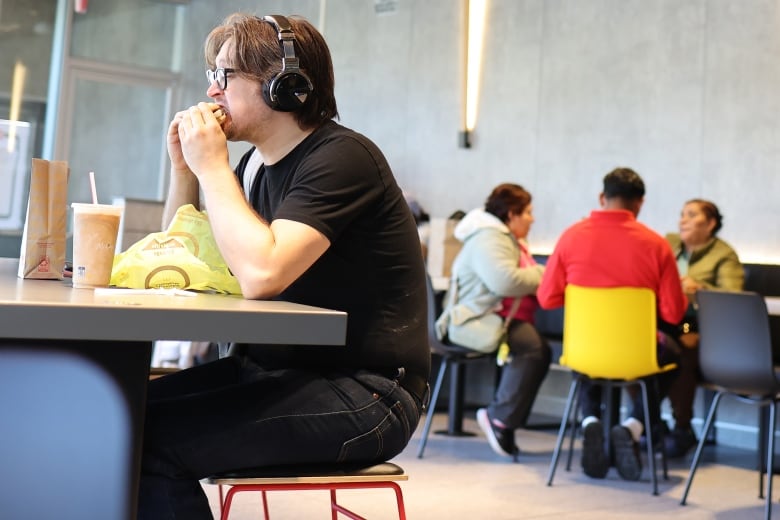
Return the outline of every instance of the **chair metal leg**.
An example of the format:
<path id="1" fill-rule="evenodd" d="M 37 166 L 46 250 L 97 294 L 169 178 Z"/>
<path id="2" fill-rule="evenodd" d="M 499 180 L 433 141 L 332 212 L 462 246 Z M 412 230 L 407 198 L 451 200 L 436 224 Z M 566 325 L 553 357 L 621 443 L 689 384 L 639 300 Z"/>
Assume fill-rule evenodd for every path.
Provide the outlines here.
<path id="1" fill-rule="evenodd" d="M 551 487 L 559 458 L 561 448 L 568 424 L 572 411 L 574 401 L 580 386 L 580 379 L 576 376 L 570 385 L 570 389 L 556 442 L 550 467 L 548 476 L 547 485 Z"/>
<path id="2" fill-rule="evenodd" d="M 703 402 L 704 406 L 703 410 L 705 415 L 709 410 L 711 406 L 716 391 L 708 388 L 703 388 L 702 390 Z M 707 444 L 717 444 L 717 428 L 713 427 L 710 433 L 707 437 Z"/>
<path id="3" fill-rule="evenodd" d="M 651 418 L 649 410 L 649 406 L 647 385 L 644 380 L 639 379 L 637 381 L 640 386 L 643 400 L 644 420 L 644 424 L 647 448 L 647 455 L 651 480 L 654 496 L 658 496 L 658 486 L 654 450 L 654 444 L 652 436 L 652 429 Z"/>
<path id="4" fill-rule="evenodd" d="M 766 496 L 765 519 L 769 520 L 771 519 L 772 497 L 774 454 L 775 431 L 776 429 L 775 423 L 776 417 L 776 404 L 774 401 L 769 404 L 769 425 L 771 427 L 767 429 L 768 435 L 767 460 L 767 485 Z"/>
<path id="5" fill-rule="evenodd" d="M 771 466 L 766 466 L 766 460 L 773 460 L 767 459 L 768 433 L 774 426 L 770 424 L 769 419 L 770 411 L 764 406 L 759 406 L 759 424 L 758 447 L 758 464 L 759 472 L 758 497 L 762 499 L 765 498 L 764 493 L 764 474 L 771 475 L 773 470 L 773 461 Z"/>
<path id="6" fill-rule="evenodd" d="M 428 408 L 425 422 L 418 448 L 417 457 L 422 459 L 426 445 L 432 422 L 433 417 L 443 381 L 449 364 L 448 360 L 442 358 L 437 378 Z"/>
<path id="7" fill-rule="evenodd" d="M 570 424 L 570 433 L 569 448 L 567 458 L 567 463 L 565 468 L 567 472 L 570 472 L 573 458 L 575 440 L 578 434 L 579 428 L 578 412 L 580 403 L 579 386 L 576 394 L 575 394 L 573 403 Z"/>
<path id="8" fill-rule="evenodd" d="M 446 430 L 439 430 L 435 433 L 453 436 L 472 436 L 475 434 L 463 430 L 463 406 L 465 398 L 465 379 L 466 367 L 464 363 L 455 361 L 450 361 L 450 386 L 448 408 L 448 424 Z"/>
<path id="9" fill-rule="evenodd" d="M 718 405 L 724 393 L 720 391 L 718 391 L 712 401 L 698 445 L 694 455 L 689 473 L 680 503 L 682 505 L 686 505 L 687 498 L 692 482 L 694 476 L 699 464 L 701 455 L 703 448 L 707 441 L 707 436 L 712 426 Z"/>
<path id="10" fill-rule="evenodd" d="M 573 459 L 574 449 L 575 440 L 578 434 L 579 430 L 577 417 L 576 412 L 577 408 L 576 405 L 574 406 L 575 413 L 571 420 L 570 431 L 570 436 L 568 452 L 567 456 L 567 460 L 565 468 L 567 472 L 570 472 Z"/>
<path id="11" fill-rule="evenodd" d="M 662 475 L 665 481 L 668 481 L 668 461 L 665 450 L 663 448 L 660 453 L 662 464 Z M 653 439 L 654 445 L 665 446 L 665 430 L 659 422 L 659 439 Z M 653 377 L 653 382 L 655 395 L 660 395 L 659 382 L 658 376 Z M 660 407 L 660 401 L 659 403 L 659 409 Z"/>

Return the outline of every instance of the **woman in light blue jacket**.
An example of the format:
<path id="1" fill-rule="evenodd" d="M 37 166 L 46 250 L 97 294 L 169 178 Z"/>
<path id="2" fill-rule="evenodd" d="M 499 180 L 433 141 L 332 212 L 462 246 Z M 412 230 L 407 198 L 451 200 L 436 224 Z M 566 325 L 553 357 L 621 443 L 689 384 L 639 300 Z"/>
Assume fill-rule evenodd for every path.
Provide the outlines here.
<path id="1" fill-rule="evenodd" d="M 538 305 L 534 295 L 542 277 L 543 266 L 536 264 L 529 252 L 525 241 L 533 220 L 531 194 L 517 184 L 501 184 L 495 188 L 487 199 L 484 208 L 471 210 L 455 227 L 455 237 L 464 244 L 453 264 L 450 288 L 445 299 L 445 309 L 437 323 L 440 333 L 456 344 L 484 352 L 498 349 L 498 336 L 507 317 L 511 314 L 507 332 L 509 358 L 504 366 L 496 393 L 488 407 L 477 411 L 477 420 L 495 453 L 516 458 L 518 451 L 513 433 L 526 423 L 539 388 L 547 373 L 551 359 L 551 349 L 533 325 L 534 312 Z"/>

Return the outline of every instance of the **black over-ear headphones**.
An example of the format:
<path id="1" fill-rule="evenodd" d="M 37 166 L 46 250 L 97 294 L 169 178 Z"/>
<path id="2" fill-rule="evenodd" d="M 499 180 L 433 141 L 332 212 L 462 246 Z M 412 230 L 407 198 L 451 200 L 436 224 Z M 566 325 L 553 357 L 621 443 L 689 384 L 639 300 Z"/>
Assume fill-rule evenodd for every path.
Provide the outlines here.
<path id="1" fill-rule="evenodd" d="M 313 86 L 309 78 L 299 69 L 299 61 L 295 54 L 294 48 L 295 36 L 291 26 L 286 17 L 279 15 L 267 15 L 262 18 L 276 29 L 283 53 L 282 70 L 267 82 L 263 84 L 262 94 L 265 101 L 273 110 L 288 112 L 294 111 L 303 105 L 308 97 L 313 91 Z"/>

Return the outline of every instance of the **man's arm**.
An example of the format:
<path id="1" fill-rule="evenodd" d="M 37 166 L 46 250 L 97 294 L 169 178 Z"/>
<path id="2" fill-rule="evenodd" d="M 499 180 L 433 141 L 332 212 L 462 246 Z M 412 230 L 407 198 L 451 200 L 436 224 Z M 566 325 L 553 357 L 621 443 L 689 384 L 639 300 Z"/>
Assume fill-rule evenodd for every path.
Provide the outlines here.
<path id="1" fill-rule="evenodd" d="M 744 269 L 735 251 L 731 250 L 718 266 L 716 284 L 715 288 L 728 291 L 742 291 L 744 287 Z"/>
<path id="2" fill-rule="evenodd" d="M 664 242 L 665 247 L 661 254 L 661 278 L 657 295 L 657 301 L 659 312 L 659 317 L 664 321 L 671 324 L 676 324 L 681 322 L 687 308 L 688 301 L 683 291 L 675 258 L 668 243 Z"/>
<path id="3" fill-rule="evenodd" d="M 179 124 L 185 112 L 179 112 L 174 117 L 169 126 L 166 142 L 171 165 L 171 175 L 168 194 L 163 212 L 162 223 L 162 229 L 166 229 L 172 220 L 178 208 L 187 204 L 192 204 L 200 210 L 199 191 L 199 182 L 185 161 L 181 147 L 181 142 L 179 136 Z"/>
<path id="4" fill-rule="evenodd" d="M 172 171 L 168 193 L 163 211 L 162 222 L 162 229 L 166 229 L 172 220 L 177 210 L 182 206 L 188 204 L 192 204 L 198 210 L 200 206 L 199 195 L 199 184 L 196 177 L 190 172 L 176 172 Z"/>
<path id="5" fill-rule="evenodd" d="M 564 243 L 561 238 L 547 261 L 540 285 L 537 291 L 536 295 L 541 307 L 546 309 L 550 309 L 560 307 L 564 305 L 564 297 L 567 280 L 566 275 L 566 269 L 560 258 Z"/>
<path id="6" fill-rule="evenodd" d="M 239 282 L 244 297 L 250 299 L 270 298 L 279 294 L 304 273 L 330 246 L 330 240 L 312 226 L 280 218 L 270 224 L 260 217 L 249 205 L 229 164 L 226 138 L 212 112 L 204 102 L 185 112 L 178 130 L 183 156 L 202 190 L 214 236 L 220 251 L 228 266 Z M 183 192 L 193 186 L 185 182 Z"/>

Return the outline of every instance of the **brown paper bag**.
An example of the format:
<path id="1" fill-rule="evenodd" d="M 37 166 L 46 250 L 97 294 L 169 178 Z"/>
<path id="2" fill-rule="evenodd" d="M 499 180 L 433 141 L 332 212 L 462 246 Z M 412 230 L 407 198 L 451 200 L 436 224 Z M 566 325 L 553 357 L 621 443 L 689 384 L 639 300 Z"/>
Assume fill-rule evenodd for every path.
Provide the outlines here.
<path id="1" fill-rule="evenodd" d="M 449 219 L 433 218 L 430 222 L 430 232 L 429 236 L 427 265 L 429 274 L 433 277 L 450 277 L 452 264 L 463 245 L 461 242 L 454 237 L 454 229 L 458 222 L 456 219 Z"/>
<path id="2" fill-rule="evenodd" d="M 62 279 L 66 252 L 67 200 L 69 168 L 66 161 L 50 161 L 33 158 L 32 163 L 30 190 L 26 217 L 22 239 L 18 277 L 23 278 L 48 279 Z"/>

